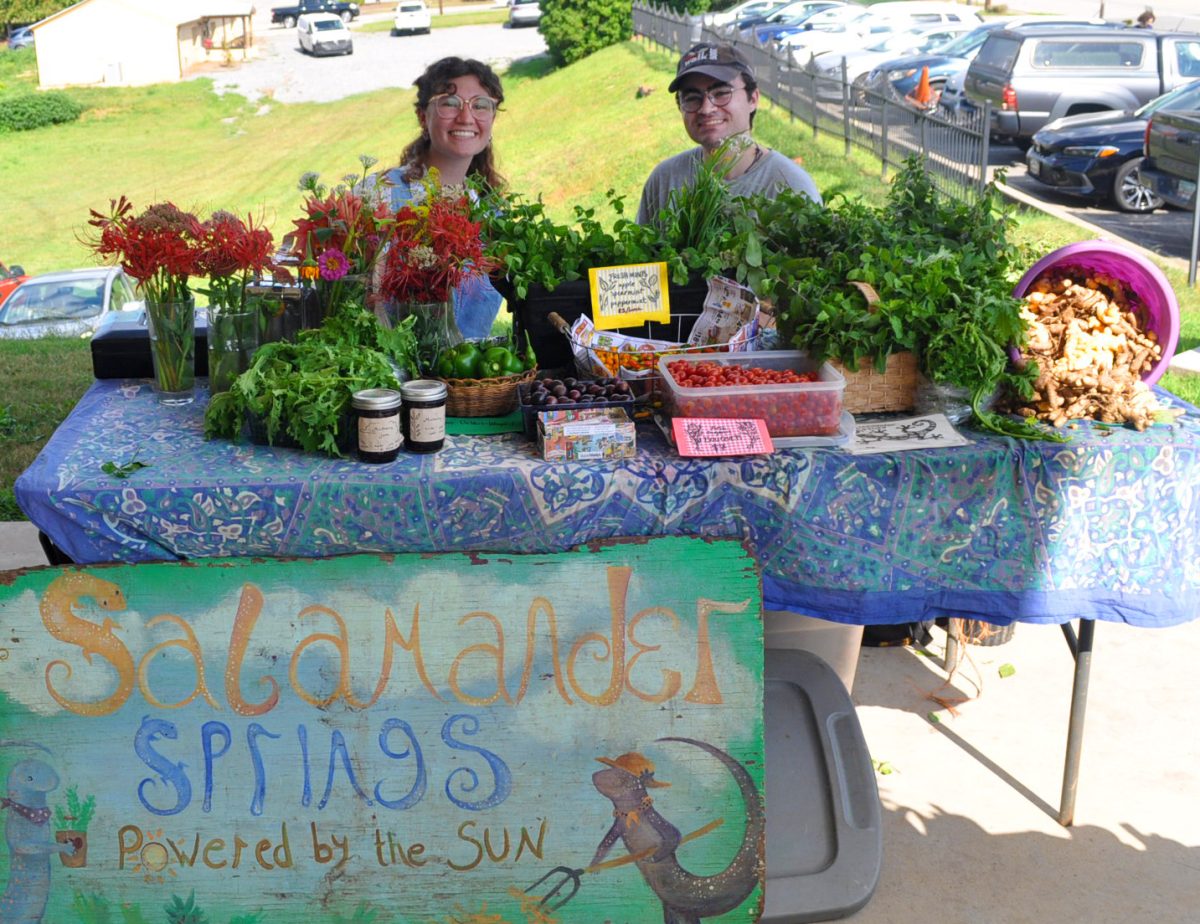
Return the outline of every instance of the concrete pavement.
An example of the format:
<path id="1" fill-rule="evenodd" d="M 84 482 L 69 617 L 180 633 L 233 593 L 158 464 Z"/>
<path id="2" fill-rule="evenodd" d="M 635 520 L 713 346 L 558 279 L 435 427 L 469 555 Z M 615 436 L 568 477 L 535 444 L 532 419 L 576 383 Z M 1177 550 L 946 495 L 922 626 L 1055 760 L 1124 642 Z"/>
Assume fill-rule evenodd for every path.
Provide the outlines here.
<path id="1" fill-rule="evenodd" d="M 1018 625 L 1012 642 L 992 648 L 967 646 L 961 667 L 949 679 L 939 664 L 945 637 L 939 629 L 925 653 L 910 648 L 862 649 L 852 693 L 873 759 L 883 808 L 884 871 L 872 901 L 851 919 L 856 924 L 1067 924 L 1195 924 L 1200 913 L 1200 695 L 1194 665 L 1200 654 L 1200 620 L 1178 627 L 1150 631 L 1101 622 L 1097 627 L 1075 825 L 1064 829 L 1056 822 L 1072 679 L 1071 657 L 1057 626 Z M 26 523 L 1 523 L 0 570 L 43 564 L 34 528 Z M 1014 668 L 1010 676 L 1000 677 L 1003 664 Z"/>

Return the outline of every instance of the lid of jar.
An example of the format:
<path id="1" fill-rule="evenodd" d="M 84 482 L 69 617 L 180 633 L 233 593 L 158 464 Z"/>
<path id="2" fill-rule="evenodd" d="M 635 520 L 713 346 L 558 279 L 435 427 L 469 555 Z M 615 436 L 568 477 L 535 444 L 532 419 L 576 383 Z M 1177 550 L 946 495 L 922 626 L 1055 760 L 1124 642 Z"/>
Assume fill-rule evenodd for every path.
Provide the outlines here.
<path id="1" fill-rule="evenodd" d="M 440 381 L 427 379 L 418 379 L 412 381 L 401 383 L 401 393 L 405 400 L 416 401 L 433 401 L 446 398 L 448 393 L 446 384 Z"/>
<path id="2" fill-rule="evenodd" d="M 351 403 L 352 408 L 363 410 L 388 410 L 398 408 L 401 404 L 401 394 L 394 389 L 382 388 L 374 388 L 357 391 L 353 393 Z"/>

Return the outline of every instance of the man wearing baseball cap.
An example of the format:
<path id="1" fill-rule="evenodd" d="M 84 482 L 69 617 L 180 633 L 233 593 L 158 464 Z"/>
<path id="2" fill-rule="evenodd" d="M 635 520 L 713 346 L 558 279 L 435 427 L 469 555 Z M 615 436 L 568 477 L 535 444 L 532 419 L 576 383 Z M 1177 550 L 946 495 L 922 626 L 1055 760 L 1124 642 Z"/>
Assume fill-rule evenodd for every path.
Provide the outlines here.
<path id="1" fill-rule="evenodd" d="M 688 50 L 679 61 L 676 76 L 667 89 L 675 95 L 688 136 L 700 146 L 664 160 L 654 168 L 644 186 L 637 221 L 644 224 L 655 220 L 668 201 L 671 190 L 690 184 L 703 157 L 713 154 L 727 139 L 733 139 L 728 147 L 729 166 L 724 175 L 733 196 L 748 196 L 760 193 L 771 194 L 782 188 L 795 188 L 819 203 L 822 199 L 811 177 L 789 158 L 752 140 L 751 131 L 759 95 L 753 71 L 747 60 L 730 44 L 700 43 Z"/>

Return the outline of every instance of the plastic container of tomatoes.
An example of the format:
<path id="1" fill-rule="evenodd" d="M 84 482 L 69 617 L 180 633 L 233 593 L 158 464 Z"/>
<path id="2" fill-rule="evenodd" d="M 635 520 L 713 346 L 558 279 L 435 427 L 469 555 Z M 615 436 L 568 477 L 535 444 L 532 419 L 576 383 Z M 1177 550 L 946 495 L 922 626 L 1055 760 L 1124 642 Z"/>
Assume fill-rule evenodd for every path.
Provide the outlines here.
<path id="1" fill-rule="evenodd" d="M 764 419 L 771 437 L 824 436 L 838 433 L 841 420 L 845 378 L 828 363 L 817 363 L 800 351 L 755 351 L 742 353 L 709 354 L 697 359 L 726 366 L 740 366 L 751 379 L 753 370 L 791 370 L 800 374 L 814 374 L 817 380 L 790 384 L 736 384 L 711 387 L 682 386 L 671 372 L 672 363 L 680 361 L 679 356 L 664 356 L 659 360 L 658 369 L 664 385 L 664 409 L 673 417 L 728 418 Z"/>

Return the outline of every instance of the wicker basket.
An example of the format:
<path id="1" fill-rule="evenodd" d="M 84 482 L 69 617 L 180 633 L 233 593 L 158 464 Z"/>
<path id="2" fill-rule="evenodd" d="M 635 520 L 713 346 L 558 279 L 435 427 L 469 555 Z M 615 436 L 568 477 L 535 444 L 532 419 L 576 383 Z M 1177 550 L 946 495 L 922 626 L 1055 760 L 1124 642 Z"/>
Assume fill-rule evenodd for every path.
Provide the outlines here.
<path id="1" fill-rule="evenodd" d="M 511 413 L 517 406 L 519 384 L 530 381 L 537 375 L 536 368 L 519 374 L 481 379 L 443 378 L 447 385 L 446 415 L 453 417 L 470 417 L 501 416 Z"/>
<path id="2" fill-rule="evenodd" d="M 914 408 L 919 376 L 916 355 L 910 352 L 889 354 L 885 369 L 881 374 L 869 360 L 860 361 L 858 372 L 852 372 L 837 360 L 830 360 L 830 364 L 847 378 L 843 399 L 843 408 L 853 414 L 883 412 L 908 411 Z"/>
<path id="3" fill-rule="evenodd" d="M 858 372 L 852 372 L 839 361 L 831 359 L 829 363 L 847 379 L 842 405 L 850 414 L 907 411 L 914 409 L 919 378 L 919 372 L 916 355 L 910 352 L 889 353 L 883 373 L 878 371 L 871 360 L 860 360 Z M 847 283 L 863 295 L 868 312 L 873 312 L 880 297 L 873 287 L 864 282 L 852 281 Z"/>

